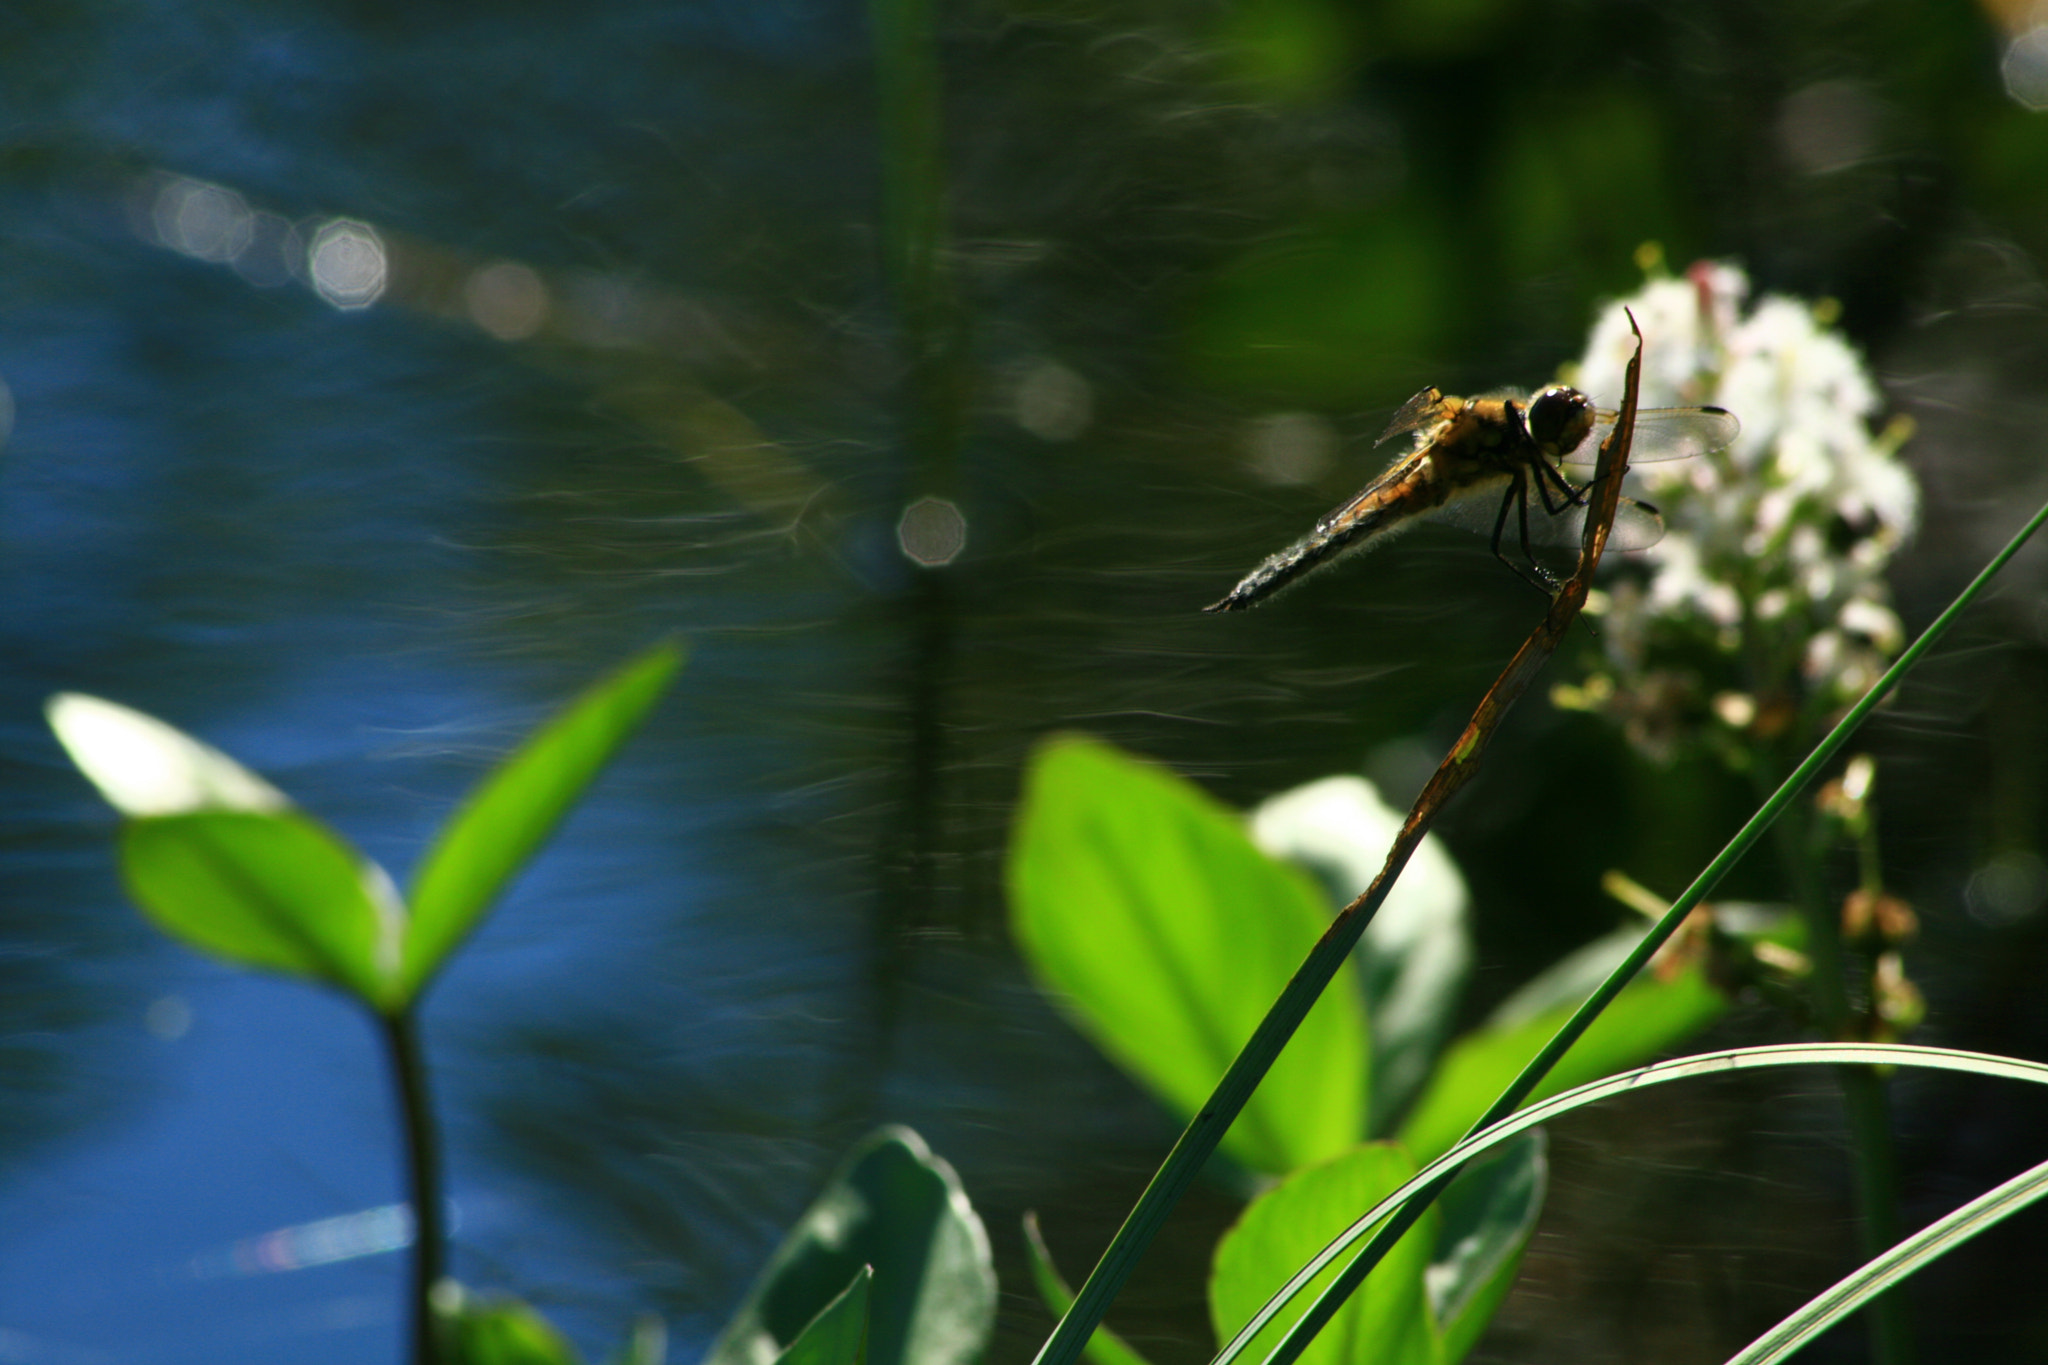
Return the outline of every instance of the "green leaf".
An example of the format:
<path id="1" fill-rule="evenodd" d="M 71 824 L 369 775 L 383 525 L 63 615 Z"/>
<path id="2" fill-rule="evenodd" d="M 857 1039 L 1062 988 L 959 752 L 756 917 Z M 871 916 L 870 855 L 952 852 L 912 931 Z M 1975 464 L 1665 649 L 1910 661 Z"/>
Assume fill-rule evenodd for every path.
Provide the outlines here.
<path id="1" fill-rule="evenodd" d="M 770 1365 L 840 1294 L 864 1265 L 875 1270 L 869 1298 L 867 1356 L 870 1365 L 969 1365 L 981 1356 L 993 1322 L 996 1289 L 987 1236 L 950 1167 L 908 1129 L 888 1126 L 856 1146 L 817 1201 L 799 1218 L 705 1359 L 705 1365 Z"/>
<path id="2" fill-rule="evenodd" d="M 1034 1281 L 1043 1301 L 1055 1319 L 1063 1317 L 1071 1306 L 1075 1296 L 1057 1269 L 1043 1240 L 1035 1214 L 1027 1212 L 1022 1221 L 1028 1259 Z M 1147 1361 L 1116 1333 L 1105 1327 L 1096 1327 L 1085 1349 L 1085 1356 L 1096 1365 L 1148 1365 Z"/>
<path id="3" fill-rule="evenodd" d="M 780 1357 L 781 1365 L 865 1365 L 867 1353 L 868 1317 L 873 1268 L 863 1265 L 850 1284 L 819 1313 Z"/>
<path id="4" fill-rule="evenodd" d="M 1447 1037 L 1472 960 L 1467 886 L 1440 839 L 1427 835 L 1360 940 L 1356 950 L 1373 1044 L 1373 1133 L 1413 1098 Z M 1266 800 L 1249 814 L 1252 840 L 1267 853 L 1304 867 L 1325 887 L 1334 907 L 1343 907 L 1369 888 L 1405 819 L 1360 776 L 1342 775 L 1314 781 Z"/>
<path id="5" fill-rule="evenodd" d="M 1578 984 L 1605 971 L 1602 963 L 1635 942 L 1642 932 L 1631 927 L 1572 956 L 1502 1006 L 1491 1022 L 1457 1040 L 1445 1055 L 1401 1129 L 1401 1139 L 1422 1162 L 1436 1157 L 1455 1143 L 1572 1014 L 1584 992 Z M 1533 1093 L 1531 1100 L 1545 1097 L 1647 1060 L 1703 1027 L 1726 1009 L 1727 1001 L 1697 966 L 1688 966 L 1666 981 L 1645 973 L 1627 985 Z"/>
<path id="6" fill-rule="evenodd" d="M 282 793 L 224 754 L 149 715 L 94 696 L 60 692 L 45 702 L 46 719 L 75 764 L 115 809 L 130 817 L 170 815 L 206 810 L 283 811 L 292 805 Z"/>
<path id="7" fill-rule="evenodd" d="M 1174 775 L 1092 740 L 1067 736 L 1042 745 L 1030 765 L 1006 868 L 1013 933 L 1038 980 L 1094 1043 L 1183 1117 L 1196 1111 L 1330 921 L 1322 896 L 1303 874 L 1258 852 L 1236 815 Z M 1368 1032 L 1355 969 L 1346 967 L 1313 1008 L 1221 1145 L 1226 1154 L 1250 1168 L 1278 1174 L 1332 1156 L 1364 1134 L 1369 1066 Z"/>
<path id="8" fill-rule="evenodd" d="M 355 994 L 376 1009 L 393 1005 L 403 910 L 387 875 L 326 828 L 300 812 L 212 811 L 134 819 L 124 825 L 119 838 L 122 871 L 130 894 L 162 929 L 194 947 L 236 963 L 330 983 Z"/>
<path id="9" fill-rule="evenodd" d="M 539 849 L 565 814 L 666 690 L 683 660 L 677 645 L 667 642 L 645 653 L 592 688 L 550 721 L 473 790 L 442 830 L 415 875 L 411 898 L 412 922 L 405 941 L 402 985 L 405 1000 L 415 996 L 479 920 L 512 877 Z"/>
<path id="10" fill-rule="evenodd" d="M 1536 1129 L 1499 1154 L 1480 1159 L 1462 1173 L 1437 1203 L 1442 1221 L 1427 1279 L 1432 1316 L 1443 1332 L 1445 1362 L 1458 1362 L 1475 1346 L 1513 1283 L 1521 1257 L 1540 1215 L 1547 1185 L 1547 1143 L 1542 1129 Z"/>
<path id="11" fill-rule="evenodd" d="M 438 1290 L 437 1326 L 442 1344 L 443 1365 L 576 1365 L 581 1359 L 569 1342 L 531 1306 L 510 1297 L 477 1298 L 458 1292 L 453 1285 Z"/>
<path id="12" fill-rule="evenodd" d="M 1327 1163 L 1298 1171 L 1253 1202 L 1216 1248 L 1210 1287 L 1210 1312 L 1219 1341 L 1227 1341 L 1288 1279 L 1357 1217 L 1417 1172 L 1413 1160 L 1395 1143 L 1363 1144 Z M 1440 1215 L 1433 1208 L 1409 1231 L 1301 1356 L 1302 1365 L 1442 1365 L 1444 1347 L 1430 1312 L 1425 1282 Z M 1338 1261 L 1311 1283 L 1311 1291 L 1254 1338 L 1246 1358 L 1263 1359 L 1319 1289 L 1333 1279 L 1345 1261 Z"/>

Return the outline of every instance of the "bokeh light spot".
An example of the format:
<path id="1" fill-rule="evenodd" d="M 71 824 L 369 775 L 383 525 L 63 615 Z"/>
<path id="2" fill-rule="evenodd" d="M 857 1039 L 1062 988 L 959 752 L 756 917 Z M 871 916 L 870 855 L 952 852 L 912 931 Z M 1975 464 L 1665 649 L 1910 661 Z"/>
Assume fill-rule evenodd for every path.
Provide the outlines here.
<path id="1" fill-rule="evenodd" d="M 1013 415 L 1020 428 L 1046 441 L 1063 442 L 1076 438 L 1089 427 L 1093 416 L 1093 391 L 1086 379 L 1069 367 L 1052 360 L 1040 360 L 1027 365 L 1019 375 L 1013 395 Z"/>
<path id="2" fill-rule="evenodd" d="M 2007 93 L 2014 101 L 2033 111 L 2048 111 L 2048 25 L 2036 25 L 2017 36 L 2008 48 L 2001 63 L 2001 77 Z"/>
<path id="3" fill-rule="evenodd" d="M 499 261 L 478 269 L 469 276 L 464 287 L 464 302 L 470 317 L 483 330 L 500 341 L 521 341 L 535 334 L 546 320 L 549 308 L 548 290 L 538 273 L 529 267 L 512 261 Z"/>
<path id="4" fill-rule="evenodd" d="M 1245 443 L 1251 471 L 1264 482 L 1281 486 L 1298 486 L 1316 482 L 1327 472 L 1337 457 L 1338 436 L 1326 420 L 1312 413 L 1284 412 L 1264 415 L 1251 424 Z"/>
<path id="5" fill-rule="evenodd" d="M 924 567 L 939 567 L 951 563 L 965 547 L 967 535 L 967 520 L 957 505 L 943 498 L 923 497 L 912 503 L 905 509 L 897 525 L 897 540 L 902 553 L 912 561 Z"/>
<path id="6" fill-rule="evenodd" d="M 190 1030 L 193 1019 L 191 1007 L 182 995 L 168 994 L 153 1000 L 145 1010 L 144 1023 L 147 1032 L 154 1038 L 167 1042 L 181 1040 Z"/>
<path id="7" fill-rule="evenodd" d="M 158 240 L 171 249 L 202 260 L 225 263 L 235 261 L 249 245 L 255 216 L 242 196 L 222 187 L 183 177 L 166 179 L 156 196 L 150 217 Z"/>
<path id="8" fill-rule="evenodd" d="M 358 221 L 335 218 L 318 229 L 313 238 L 308 253 L 308 266 L 315 290 L 334 307 L 346 310 L 365 308 L 376 301 L 386 288 L 388 269 L 384 245 L 374 229 Z"/>
<path id="9" fill-rule="evenodd" d="M 1975 871 L 1966 885 L 1965 902 L 1972 916 L 1982 923 L 1995 928 L 2014 923 L 2036 914 L 2048 900 L 2048 867 L 2037 854 L 2023 851 L 1999 854 Z"/>

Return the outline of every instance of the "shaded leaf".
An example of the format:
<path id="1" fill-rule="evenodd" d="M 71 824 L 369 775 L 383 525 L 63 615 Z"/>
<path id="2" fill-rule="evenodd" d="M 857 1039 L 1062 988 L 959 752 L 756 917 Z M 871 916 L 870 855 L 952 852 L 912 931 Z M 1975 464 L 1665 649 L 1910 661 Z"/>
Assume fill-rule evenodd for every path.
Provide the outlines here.
<path id="1" fill-rule="evenodd" d="M 119 841 L 122 872 L 129 892 L 158 926 L 188 944 L 237 964 L 281 972 L 338 985 L 378 1009 L 393 1005 L 403 911 L 388 877 L 325 827 L 298 812 L 214 811 L 134 819 L 123 825 Z"/>
<path id="2" fill-rule="evenodd" d="M 407 1000 L 414 996 L 476 924 L 510 879 L 531 859 L 580 795 L 668 688 L 683 659 L 679 647 L 667 642 L 640 656 L 578 697 L 473 789 L 440 832 L 415 874 L 411 899 L 412 922 L 405 941 L 402 988 Z"/>
<path id="3" fill-rule="evenodd" d="M 1442 1221 L 1426 1280 L 1432 1315 L 1443 1333 L 1445 1362 L 1458 1362 L 1475 1346 L 1513 1283 L 1522 1254 L 1540 1216 L 1547 1184 L 1547 1142 L 1542 1129 L 1533 1130 L 1504 1150 L 1470 1165 L 1437 1202 Z"/>
<path id="4" fill-rule="evenodd" d="M 850 1284 L 819 1313 L 780 1357 L 781 1365 L 865 1365 L 870 1294 L 873 1277 L 872 1267 L 863 1265 Z"/>
<path id="5" fill-rule="evenodd" d="M 870 1365 L 966 1365 L 980 1357 L 994 1319 L 995 1283 L 987 1235 L 952 1170 L 907 1129 L 889 1126 L 859 1144 L 812 1206 L 799 1218 L 706 1358 L 706 1365 L 769 1365 L 839 1296 L 864 1265 L 874 1267 L 869 1297 L 867 1354 Z"/>
<path id="6" fill-rule="evenodd" d="M 1094 1043 L 1183 1117 L 1195 1113 L 1330 921 L 1323 897 L 1303 874 L 1258 852 L 1235 814 L 1165 770 L 1083 737 L 1062 737 L 1041 746 L 1030 764 L 1006 867 L 1013 933 L 1039 981 Z M 1355 1143 L 1364 1131 L 1369 1064 L 1368 1030 L 1354 967 L 1345 968 L 1312 1009 L 1222 1143 L 1225 1154 L 1253 1169 L 1279 1173 L 1325 1158 Z"/>
<path id="7" fill-rule="evenodd" d="M 1395 1143 L 1362 1144 L 1333 1160 L 1295 1172 L 1251 1204 L 1216 1248 L 1210 1286 L 1210 1313 L 1219 1341 L 1226 1341 L 1264 1305 L 1267 1299 L 1361 1214 L 1416 1173 L 1415 1162 Z M 1443 1346 L 1429 1309 L 1425 1280 L 1440 1218 L 1432 1208 L 1396 1245 L 1300 1357 L 1301 1365 L 1439 1365 Z M 1255 1338 L 1244 1358 L 1262 1359 L 1323 1287 L 1333 1280 L 1350 1258 L 1343 1258 L 1326 1269 L 1293 1304 Z"/>

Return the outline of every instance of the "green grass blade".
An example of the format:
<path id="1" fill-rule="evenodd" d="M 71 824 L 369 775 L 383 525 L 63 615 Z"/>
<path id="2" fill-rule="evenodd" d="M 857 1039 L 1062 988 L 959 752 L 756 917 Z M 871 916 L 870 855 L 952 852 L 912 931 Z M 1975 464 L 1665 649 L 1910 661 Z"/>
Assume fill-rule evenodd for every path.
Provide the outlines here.
<path id="1" fill-rule="evenodd" d="M 2004 1219 L 2048 1195 L 2048 1161 L 2027 1170 L 1898 1243 L 1822 1293 L 1729 1360 L 1727 1365 L 1775 1365 L 1788 1359 L 1807 1342 L 1921 1268 Z"/>
<path id="2" fill-rule="evenodd" d="M 2048 517 L 2048 504 L 2044 504 L 1846 714 L 1671 906 L 1669 910 L 1473 1126 L 1474 1134 L 1514 1113 L 1663 943 L 1846 743 L 1867 716 L 1936 643 Z M 1305 1314 L 1270 1358 L 1270 1365 L 1290 1365 L 1346 1294 L 1357 1286 L 1420 1210 L 1411 1208 L 1396 1215 L 1355 1260 L 1351 1261 L 1315 1307 Z M 1438 1185 L 1425 1187 L 1424 1202 L 1442 1191 Z"/>
<path id="3" fill-rule="evenodd" d="M 410 1002 L 482 917 L 503 888 L 537 852 L 575 802 L 666 691 L 683 660 L 680 648 L 663 642 L 590 689 L 540 729 L 520 749 L 475 787 L 438 835 L 415 875 L 402 969 L 401 999 Z"/>
<path id="4" fill-rule="evenodd" d="M 1896 1044 L 1814 1043 L 1728 1050 L 1676 1059 L 1601 1079 L 1522 1109 L 1487 1127 L 1422 1168 L 1417 1175 L 1365 1213 L 1294 1275 L 1214 1358 L 1211 1365 L 1235 1365 L 1257 1333 L 1280 1316 L 1326 1269 L 1350 1256 L 1359 1245 L 1424 1192 L 1448 1183 L 1463 1165 L 1549 1120 L 1611 1096 L 1702 1076 L 1793 1065 L 1885 1065 L 1912 1066 L 2048 1085 L 2048 1064 L 1956 1050 Z M 1330 1285 L 1297 1324 L 1338 1303 L 1352 1288 L 1340 1280 Z"/>
<path id="5" fill-rule="evenodd" d="M 1045 1243 L 1035 1214 L 1027 1212 L 1022 1220 L 1027 1256 L 1034 1283 L 1044 1304 L 1056 1319 L 1070 1310 L 1075 1295 L 1058 1270 Z M 1094 1331 L 1085 1350 L 1086 1358 L 1096 1365 L 1151 1365 L 1148 1361 L 1115 1332 L 1104 1326 L 1098 1326 Z"/>
<path id="6" fill-rule="evenodd" d="M 1346 1221 L 1347 1212 L 1373 1202 L 1414 1175 L 1414 1159 L 1397 1143 L 1360 1144 L 1333 1160 L 1297 1171 L 1253 1201 L 1216 1247 L 1209 1291 L 1211 1322 L 1221 1340 L 1258 1311 L 1276 1286 Z M 1431 1312 L 1426 1284 L 1438 1230 L 1434 1210 L 1398 1244 L 1379 1275 L 1346 1305 L 1306 1354 L 1307 1365 L 1439 1365 L 1444 1349 Z M 1276 1320 L 1264 1330 L 1267 1343 L 1278 1340 L 1284 1321 Z"/>

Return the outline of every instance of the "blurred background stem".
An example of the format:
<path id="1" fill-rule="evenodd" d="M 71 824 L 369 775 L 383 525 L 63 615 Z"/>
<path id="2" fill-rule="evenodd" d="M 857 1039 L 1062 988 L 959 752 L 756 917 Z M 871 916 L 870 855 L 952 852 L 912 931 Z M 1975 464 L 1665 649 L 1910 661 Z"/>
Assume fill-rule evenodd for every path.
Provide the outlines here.
<path id="1" fill-rule="evenodd" d="M 1794 901 L 1807 926 L 1807 951 L 1811 966 L 1811 1002 L 1820 1035 L 1832 1041 L 1855 1036 L 1841 938 L 1840 916 L 1817 875 L 1822 858 L 1810 801 L 1789 806 L 1775 828 L 1780 857 Z M 1897 1169 L 1884 1082 L 1872 1067 L 1836 1067 L 1835 1072 L 1843 1093 L 1858 1210 L 1859 1251 L 1863 1260 L 1873 1259 L 1898 1241 L 1902 1231 L 1897 1196 Z M 1910 1365 L 1915 1356 L 1904 1294 L 1895 1289 L 1874 1299 L 1868 1317 L 1873 1359 L 1881 1365 Z"/>
<path id="2" fill-rule="evenodd" d="M 882 205 L 880 254 L 895 321 L 899 365 L 895 398 L 901 475 L 894 488 L 893 521 L 928 499 L 944 499 L 943 516 L 958 507 L 958 464 L 970 381 L 964 315 L 958 301 L 949 256 L 940 69 L 930 0 L 873 0 L 868 9 L 876 69 Z M 878 1064 L 889 1055 L 907 940 L 945 917 L 938 903 L 943 855 L 948 693 L 953 683 L 957 604 L 948 563 L 915 559 L 901 529 L 899 551 L 916 566 L 906 589 L 895 598 L 896 624 L 906 643 L 888 687 L 899 700 L 903 749 L 894 807 L 880 834 L 877 993 Z"/>

